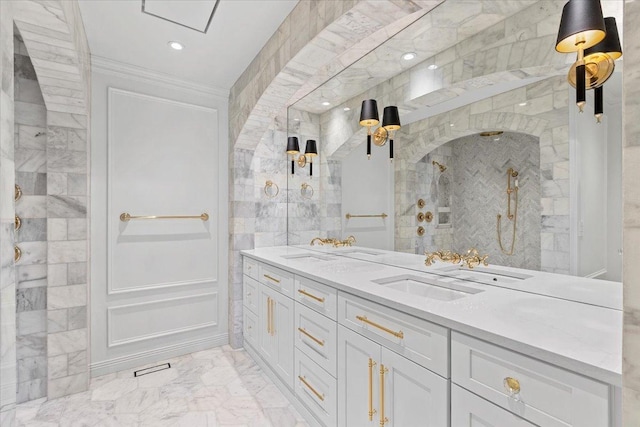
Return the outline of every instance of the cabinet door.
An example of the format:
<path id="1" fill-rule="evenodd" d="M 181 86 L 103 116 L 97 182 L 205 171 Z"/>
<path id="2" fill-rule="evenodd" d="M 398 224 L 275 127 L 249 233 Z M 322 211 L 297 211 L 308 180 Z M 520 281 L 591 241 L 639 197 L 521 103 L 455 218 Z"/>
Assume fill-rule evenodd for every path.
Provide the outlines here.
<path id="1" fill-rule="evenodd" d="M 451 423 L 451 427 L 502 427 L 506 426 L 513 427 L 534 427 L 534 425 L 501 408 L 454 384 L 451 385 L 451 412 L 452 416 Z"/>
<path id="2" fill-rule="evenodd" d="M 380 395 L 381 399 L 378 410 L 381 419 L 387 419 L 384 425 L 388 427 L 447 427 L 449 406 L 448 399 L 448 385 L 446 379 L 407 359 L 387 349 L 382 346 L 382 363 L 380 367 L 385 371 L 376 370 L 382 379 Z"/>
<path id="3" fill-rule="evenodd" d="M 380 346 L 372 341 L 342 326 L 338 326 L 338 427 L 375 426 L 379 425 L 377 410 L 379 403 L 379 367 L 381 352 Z"/>
<path id="4" fill-rule="evenodd" d="M 259 342 L 259 346 L 258 351 L 268 364 L 271 365 L 275 359 L 275 348 L 273 336 L 271 331 L 272 317 L 272 311 L 275 303 L 272 297 L 275 292 L 264 286 L 260 286 L 259 297 L 259 333 L 257 334 Z"/>
<path id="5" fill-rule="evenodd" d="M 272 301 L 273 299 L 272 320 L 272 335 L 274 350 L 274 356 L 272 367 L 274 371 L 278 374 L 286 385 L 293 390 L 294 382 L 294 301 L 291 299 L 277 292 L 270 290 Z"/>

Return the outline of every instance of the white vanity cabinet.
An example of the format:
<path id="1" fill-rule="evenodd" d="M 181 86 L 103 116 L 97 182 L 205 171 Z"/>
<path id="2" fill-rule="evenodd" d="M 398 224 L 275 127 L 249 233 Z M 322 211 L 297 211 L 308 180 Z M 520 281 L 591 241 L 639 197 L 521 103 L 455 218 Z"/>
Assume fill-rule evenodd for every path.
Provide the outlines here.
<path id="1" fill-rule="evenodd" d="M 293 331 L 294 327 L 294 301 L 267 286 L 261 286 L 260 291 L 260 316 L 259 351 L 275 372 L 289 388 L 293 388 L 293 359 L 294 337 Z"/>
<path id="2" fill-rule="evenodd" d="M 286 264 L 268 263 L 245 257 L 243 306 L 244 336 L 249 353 L 272 373 L 276 383 L 312 426 L 331 427 L 381 426 L 388 427 L 620 427 L 619 388 L 503 347 L 459 332 L 405 312 L 392 299 L 386 304 L 349 293 L 348 285 L 334 287 L 319 274 L 317 281 L 288 270 Z"/>
<path id="3" fill-rule="evenodd" d="M 483 341 L 458 333 L 453 333 L 451 342 L 452 354 L 451 366 L 452 372 L 452 382 L 507 410 L 536 425 L 547 427 L 597 427 L 610 425 L 610 390 L 607 385 Z"/>
<path id="4" fill-rule="evenodd" d="M 449 426 L 448 380 L 382 346 L 342 326 L 338 327 L 338 426 L 343 427 L 375 425 L 394 427 L 410 427 L 414 426 L 445 427 Z"/>

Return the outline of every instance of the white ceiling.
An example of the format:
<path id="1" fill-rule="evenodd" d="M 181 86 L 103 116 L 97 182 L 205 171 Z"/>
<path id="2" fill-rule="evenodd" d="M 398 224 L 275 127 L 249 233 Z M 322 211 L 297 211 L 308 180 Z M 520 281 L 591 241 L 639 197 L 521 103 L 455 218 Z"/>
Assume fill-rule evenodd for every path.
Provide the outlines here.
<path id="1" fill-rule="evenodd" d="M 207 22 L 215 0 L 147 0 L 147 10 L 152 4 L 155 11 L 160 11 L 164 19 L 142 13 L 142 0 L 79 0 L 80 7 L 92 55 L 132 65 L 153 71 L 167 74 L 191 82 L 226 90 L 230 89 L 235 82 L 297 3 L 299 0 L 220 0 L 208 30 L 206 34 L 168 21 L 168 19 L 187 25 L 201 26 L 208 8 Z M 168 46 L 169 41 L 178 41 L 185 46 L 183 51 L 175 51 Z"/>

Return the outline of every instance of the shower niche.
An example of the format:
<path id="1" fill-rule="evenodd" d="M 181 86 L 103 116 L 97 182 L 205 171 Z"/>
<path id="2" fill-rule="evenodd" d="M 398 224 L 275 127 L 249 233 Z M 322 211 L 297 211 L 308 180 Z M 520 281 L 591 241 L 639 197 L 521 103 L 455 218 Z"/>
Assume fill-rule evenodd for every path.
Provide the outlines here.
<path id="1" fill-rule="evenodd" d="M 447 228 L 451 227 L 451 203 L 452 199 L 451 182 L 445 171 L 441 172 L 437 179 L 436 192 L 436 206 L 437 228 Z"/>

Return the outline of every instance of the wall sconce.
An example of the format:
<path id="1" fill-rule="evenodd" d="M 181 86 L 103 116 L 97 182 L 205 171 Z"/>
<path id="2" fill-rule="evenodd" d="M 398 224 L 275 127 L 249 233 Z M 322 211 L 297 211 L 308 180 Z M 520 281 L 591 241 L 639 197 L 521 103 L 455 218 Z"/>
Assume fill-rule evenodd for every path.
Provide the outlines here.
<path id="1" fill-rule="evenodd" d="M 623 55 L 616 22 L 614 17 L 605 17 L 606 36 L 601 42 L 584 51 L 587 74 L 594 81 L 592 85 L 594 89 L 594 115 L 599 124 L 603 113 L 603 85 L 612 74 L 615 68 L 615 61 Z"/>
<path id="2" fill-rule="evenodd" d="M 306 143 L 305 153 L 304 156 L 306 161 L 309 165 L 310 169 L 310 177 L 314 176 L 313 175 L 313 158 L 318 155 L 317 148 L 317 144 L 315 140 L 307 140 Z M 303 167 L 305 166 L 300 166 Z"/>
<path id="3" fill-rule="evenodd" d="M 370 160 L 371 157 L 371 127 L 377 125 L 379 122 L 379 118 L 376 99 L 369 99 L 362 102 L 360 121 L 360 125 L 367 127 L 367 155 Z"/>
<path id="4" fill-rule="evenodd" d="M 287 148 L 286 153 L 290 155 L 291 155 L 291 173 L 293 176 L 295 172 L 294 167 L 296 156 L 299 152 L 299 145 L 298 138 L 296 137 L 288 137 L 287 142 Z"/>
<path id="5" fill-rule="evenodd" d="M 390 158 L 392 162 L 394 157 L 393 138 L 393 133 L 397 130 L 401 128 L 398 109 L 396 106 L 388 106 L 384 108 L 382 126 L 377 129 L 373 134 L 373 141 L 376 146 L 384 146 L 389 139 L 390 144 Z M 379 123 L 377 107 L 377 102 L 372 99 L 363 101 L 360 120 L 360 125 L 368 127 L 367 142 L 367 155 L 370 160 L 371 154 L 371 139 L 372 141 L 371 127 Z"/>
<path id="6" fill-rule="evenodd" d="M 569 72 L 569 82 L 574 81 L 576 89 L 576 103 L 581 113 L 586 102 L 586 71 L 584 55 L 585 50 L 599 43 L 605 38 L 606 30 L 600 0 L 570 0 L 564 5 L 555 50 L 562 53 L 577 52 L 577 60 Z"/>
<path id="7" fill-rule="evenodd" d="M 310 167 L 310 177 L 313 173 L 312 171 L 313 157 L 318 156 L 317 148 L 317 144 L 315 140 L 307 140 L 306 143 L 305 153 L 295 158 L 300 153 L 299 148 L 299 142 L 297 137 L 288 137 L 287 144 L 287 149 L 286 153 L 292 156 L 291 161 L 291 174 L 294 175 L 295 171 L 295 165 L 296 161 L 300 168 L 304 168 L 308 163 Z"/>

